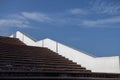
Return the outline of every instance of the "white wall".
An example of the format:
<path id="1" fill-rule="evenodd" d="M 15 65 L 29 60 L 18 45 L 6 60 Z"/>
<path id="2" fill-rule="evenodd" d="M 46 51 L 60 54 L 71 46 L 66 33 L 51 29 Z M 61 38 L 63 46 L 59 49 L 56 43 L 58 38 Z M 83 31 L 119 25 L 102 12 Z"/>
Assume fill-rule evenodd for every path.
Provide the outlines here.
<path id="1" fill-rule="evenodd" d="M 69 60 L 73 60 L 72 61 L 77 63 L 78 64 L 82 65 L 82 66 L 87 68 L 88 69 L 93 71 L 94 72 L 107 72 L 116 73 L 120 73 L 120 69 L 119 56 L 107 57 L 94 57 L 86 54 L 82 52 L 81 52 L 69 47 L 55 41 L 50 39 L 44 39 L 44 47 L 47 47 L 55 52 L 59 53 L 58 54 L 63 56 L 69 59 Z"/>
<path id="2" fill-rule="evenodd" d="M 35 46 L 44 47 L 44 43 L 42 42 L 45 40 L 39 40 L 41 41 L 37 41 Z"/>
<path id="3" fill-rule="evenodd" d="M 15 37 L 17 38 L 26 44 L 32 46 L 36 46 L 36 42 L 28 37 L 22 33 L 18 31 L 17 30 Z"/>
<path id="4" fill-rule="evenodd" d="M 55 52 L 59 53 L 58 54 L 63 56 L 69 59 L 69 60 L 73 60 L 72 61 L 77 63 L 78 64 L 82 65 L 82 66 L 87 68 L 88 69 L 92 70 L 93 69 L 93 65 L 94 59 L 93 61 L 94 58 L 83 53 L 73 49 L 62 44 L 57 42 L 50 39 L 44 39 L 44 47 L 47 47 Z"/>
<path id="5" fill-rule="evenodd" d="M 112 72 L 116 73 L 120 73 L 120 69 L 119 56 L 113 56 L 111 57 L 99 57 L 95 58 L 95 66 L 93 67 L 95 67 L 94 71 L 101 72 L 111 72 L 112 74 Z"/>
<path id="6" fill-rule="evenodd" d="M 32 46 L 46 47 L 54 51 L 55 52 L 59 53 L 58 54 L 63 56 L 74 62 L 76 62 L 76 63 L 81 65 L 82 66 L 87 68 L 88 69 L 93 71 L 94 72 L 107 72 L 116 73 L 120 73 L 120 61 L 119 57 L 120 58 L 119 56 L 107 57 L 95 57 L 88 55 L 83 52 L 81 52 L 69 47 L 55 41 L 47 38 L 48 39 L 41 40 L 36 42 L 28 37 L 22 33 L 18 31 L 17 30 L 16 35 L 15 37 L 19 39 L 26 44 Z M 13 37 L 12 35 L 11 37 Z"/>

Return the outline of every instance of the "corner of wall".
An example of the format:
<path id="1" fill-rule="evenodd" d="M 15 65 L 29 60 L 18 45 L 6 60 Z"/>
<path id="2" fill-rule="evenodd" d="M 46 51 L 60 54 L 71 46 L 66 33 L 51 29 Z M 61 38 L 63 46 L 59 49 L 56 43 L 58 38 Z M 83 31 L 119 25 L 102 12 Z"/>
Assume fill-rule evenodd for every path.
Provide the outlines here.
<path id="1" fill-rule="evenodd" d="M 119 74 L 120 72 L 120 55 L 119 57 Z"/>

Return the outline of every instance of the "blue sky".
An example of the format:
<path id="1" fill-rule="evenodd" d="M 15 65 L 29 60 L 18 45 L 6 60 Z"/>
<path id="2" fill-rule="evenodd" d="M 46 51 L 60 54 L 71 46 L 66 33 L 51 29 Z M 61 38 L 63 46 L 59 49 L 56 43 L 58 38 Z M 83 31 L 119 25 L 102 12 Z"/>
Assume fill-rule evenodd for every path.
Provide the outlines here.
<path id="1" fill-rule="evenodd" d="M 120 0 L 0 0 L 0 35 L 8 36 L 13 33 L 14 33 L 18 30 L 31 36 L 37 40 L 38 40 L 46 38 L 50 38 L 57 41 L 69 46 L 96 56 L 115 56 L 120 55 Z"/>

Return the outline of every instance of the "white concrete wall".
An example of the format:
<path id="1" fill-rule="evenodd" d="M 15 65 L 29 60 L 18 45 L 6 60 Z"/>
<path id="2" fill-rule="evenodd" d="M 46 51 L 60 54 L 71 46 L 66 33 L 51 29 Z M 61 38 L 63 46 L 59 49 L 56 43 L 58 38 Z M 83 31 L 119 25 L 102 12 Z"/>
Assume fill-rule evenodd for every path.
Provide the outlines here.
<path id="1" fill-rule="evenodd" d="M 95 57 L 88 55 L 83 52 L 81 52 L 69 47 L 55 41 L 47 38 L 48 39 L 41 40 L 36 42 L 28 37 L 22 33 L 18 31 L 17 30 L 16 35 L 15 37 L 19 39 L 26 44 L 32 46 L 46 47 L 54 51 L 55 52 L 59 53 L 58 54 L 63 56 L 74 62 L 76 62 L 76 63 L 81 65 L 82 66 L 87 68 L 88 69 L 93 71 L 94 72 L 107 72 L 116 73 L 120 73 L 120 61 L 119 57 L 120 58 L 119 56 L 107 57 Z M 12 35 L 11 37 L 13 37 Z"/>
<path id="2" fill-rule="evenodd" d="M 110 57 L 99 57 L 95 58 L 95 63 L 94 68 L 95 66 L 94 71 L 101 72 L 105 72 L 116 73 L 120 73 L 120 69 L 119 56 L 114 56 Z"/>
<path id="3" fill-rule="evenodd" d="M 101 72 L 120 73 L 120 69 L 119 56 L 107 57 L 94 57 L 86 54 L 82 52 L 81 52 L 69 47 L 57 42 L 50 39 L 44 39 L 44 47 L 47 47 L 55 52 L 59 53 L 58 54 L 63 56 L 69 59 L 69 60 L 73 60 L 72 61 L 77 63 L 78 64 L 82 65 L 82 66 L 87 68 L 88 69 L 93 71 L 94 72 Z"/>
<path id="4" fill-rule="evenodd" d="M 94 62 L 94 58 L 83 53 L 73 49 L 64 45 L 60 44 L 59 43 L 58 49 L 58 53 L 64 56 L 65 57 L 66 57 L 74 62 L 76 62 L 76 63 L 81 65 L 81 66 L 85 67 L 90 70 L 91 70 L 95 69 L 93 67 Z"/>
<path id="5" fill-rule="evenodd" d="M 42 42 L 45 40 L 39 40 L 41 41 L 37 41 L 35 46 L 44 47 L 44 43 Z"/>
<path id="6" fill-rule="evenodd" d="M 92 70 L 93 69 L 94 59 L 93 61 L 94 58 L 83 53 L 73 49 L 62 44 L 57 42 L 50 39 L 45 39 L 44 42 L 44 47 L 47 47 L 55 52 L 59 53 L 58 54 L 63 56 L 69 59 L 69 60 L 73 60 L 72 61 L 77 63 L 78 64 L 82 65 L 82 66 L 87 68 L 88 69 Z"/>
<path id="7" fill-rule="evenodd" d="M 32 46 L 36 46 L 36 42 L 28 37 L 22 33 L 18 31 L 17 30 L 15 37 L 17 38 L 26 44 Z"/>

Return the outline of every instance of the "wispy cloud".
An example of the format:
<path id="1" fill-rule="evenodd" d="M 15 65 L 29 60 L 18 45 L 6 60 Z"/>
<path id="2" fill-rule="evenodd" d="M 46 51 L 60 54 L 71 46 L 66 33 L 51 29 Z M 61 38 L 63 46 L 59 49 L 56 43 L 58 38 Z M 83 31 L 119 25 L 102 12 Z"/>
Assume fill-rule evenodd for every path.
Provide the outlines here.
<path id="1" fill-rule="evenodd" d="M 29 21 L 27 21 L 24 17 L 19 14 L 8 14 L 10 15 L 6 15 L 6 17 L 0 19 L 0 28 L 4 28 L 2 27 L 7 28 L 11 27 L 24 28 L 30 28 L 31 27 Z"/>
<path id="2" fill-rule="evenodd" d="M 37 21 L 43 23 L 41 22 L 48 23 L 52 22 L 52 19 L 50 17 L 43 13 L 37 12 L 30 12 L 32 13 L 28 12 L 22 12 L 20 13 L 13 14 L 7 15 L 6 14 L 7 17 L 0 19 L 0 28 L 1 28 L 5 27 L 3 28 L 11 27 L 26 28 L 30 28 L 31 27 L 31 23 L 30 20 L 32 20 Z"/>
<path id="3" fill-rule="evenodd" d="M 119 14 L 120 12 L 120 1 L 115 1 L 117 0 L 111 1 L 105 0 L 107 1 L 103 0 L 94 0 L 92 4 L 93 5 L 92 10 L 96 12 L 97 13 L 106 14 L 104 13 L 109 14 L 115 15 L 113 14 Z"/>
<path id="4" fill-rule="evenodd" d="M 24 28 L 28 27 L 29 23 L 29 22 L 21 20 L 15 19 L 0 19 L 0 27 L 15 27 Z"/>
<path id="5" fill-rule="evenodd" d="M 70 9 L 69 11 L 71 14 L 78 15 L 83 15 L 87 13 L 85 10 L 78 8 L 72 8 L 74 9 Z"/>
<path id="6" fill-rule="evenodd" d="M 56 26 L 82 26 L 80 25 L 85 26 L 90 26 L 95 27 L 101 25 L 106 25 L 120 23 L 120 16 L 115 17 L 113 16 L 112 15 L 110 19 L 110 16 L 100 18 L 102 17 L 99 16 L 98 18 L 97 14 L 93 13 L 95 14 L 95 18 L 94 15 L 90 13 L 92 12 L 89 12 L 90 10 L 87 11 L 87 9 L 76 8 L 70 9 L 69 9 L 65 11 L 61 12 L 51 13 L 47 13 L 47 14 L 43 12 L 22 12 L 14 14 L 11 14 L 5 18 L 0 19 L 0 27 L 4 27 L 2 26 L 9 27 L 13 27 L 24 28 L 28 28 L 32 26 L 33 26 L 34 22 L 40 22 L 36 24 L 38 25 L 42 23 L 44 23 L 51 26 L 51 25 Z M 107 3 L 102 3 L 99 1 L 95 3 L 94 7 L 98 5 L 98 4 L 101 5 L 99 11 L 102 9 L 102 5 L 106 6 L 104 5 Z M 117 12 L 117 7 L 116 10 Z M 110 10 L 106 11 L 107 12 Z M 94 18 L 91 17 L 93 16 Z"/>
<path id="7" fill-rule="evenodd" d="M 22 12 L 22 15 L 26 18 L 37 21 L 42 22 L 49 22 L 53 20 L 48 16 L 45 14 L 38 12 L 40 13 L 36 12 Z"/>
<path id="8" fill-rule="evenodd" d="M 120 23 L 120 16 L 115 17 L 109 18 L 95 20 L 86 20 L 82 22 L 82 25 L 95 27 L 99 27 L 101 25 L 107 25 Z"/>

